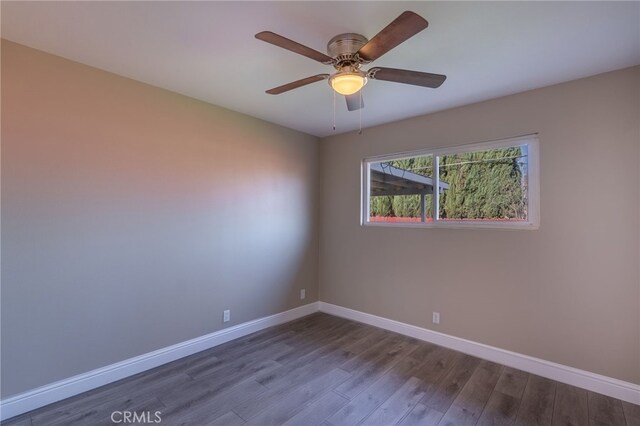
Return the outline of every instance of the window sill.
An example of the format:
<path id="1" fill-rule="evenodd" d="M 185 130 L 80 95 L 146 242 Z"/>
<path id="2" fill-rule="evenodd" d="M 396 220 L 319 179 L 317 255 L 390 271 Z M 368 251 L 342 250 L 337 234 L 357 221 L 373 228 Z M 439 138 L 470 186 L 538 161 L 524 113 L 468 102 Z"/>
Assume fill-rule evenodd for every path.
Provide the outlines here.
<path id="1" fill-rule="evenodd" d="M 463 223 L 441 222 L 396 222 L 392 223 L 388 222 L 365 222 L 360 225 L 370 227 L 410 228 L 446 229 L 467 229 L 490 230 L 539 230 L 539 224 L 528 222 L 514 222 L 508 223 L 502 222 L 496 223 L 478 222 L 466 221 Z"/>

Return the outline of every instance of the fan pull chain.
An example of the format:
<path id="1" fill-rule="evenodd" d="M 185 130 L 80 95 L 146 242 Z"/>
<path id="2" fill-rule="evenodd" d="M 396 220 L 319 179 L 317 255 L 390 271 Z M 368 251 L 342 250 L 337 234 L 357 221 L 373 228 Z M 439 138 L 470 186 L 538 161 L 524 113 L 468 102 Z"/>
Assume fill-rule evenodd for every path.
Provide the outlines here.
<path id="1" fill-rule="evenodd" d="M 362 88 L 359 92 L 360 107 L 359 110 L 359 129 L 358 134 L 361 135 L 362 133 L 362 108 L 363 104 L 362 99 L 363 99 L 362 94 Z"/>
<path id="2" fill-rule="evenodd" d="M 333 92 L 333 129 L 335 132 L 336 128 L 336 93 L 334 89 Z"/>

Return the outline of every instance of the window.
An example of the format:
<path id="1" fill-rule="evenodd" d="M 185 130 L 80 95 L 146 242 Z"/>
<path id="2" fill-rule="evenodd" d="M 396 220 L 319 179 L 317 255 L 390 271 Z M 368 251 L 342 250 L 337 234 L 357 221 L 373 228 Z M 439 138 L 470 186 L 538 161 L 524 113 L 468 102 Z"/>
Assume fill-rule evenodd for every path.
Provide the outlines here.
<path id="1" fill-rule="evenodd" d="M 511 139 L 447 148 L 367 158 L 363 163 L 363 224 L 389 226 L 460 227 L 538 229 L 538 141 L 534 135 Z"/>

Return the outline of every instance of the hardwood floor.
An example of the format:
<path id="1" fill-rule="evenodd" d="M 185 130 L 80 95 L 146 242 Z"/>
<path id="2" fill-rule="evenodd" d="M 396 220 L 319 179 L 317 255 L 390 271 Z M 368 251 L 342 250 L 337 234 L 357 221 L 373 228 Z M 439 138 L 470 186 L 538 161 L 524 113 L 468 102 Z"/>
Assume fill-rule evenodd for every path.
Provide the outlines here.
<path id="1" fill-rule="evenodd" d="M 317 313 L 289 323 L 262 331 L 123 380 L 25 414 L 1 424 L 15 426 L 66 425 L 112 425 L 111 413 L 115 411 L 160 412 L 161 425 L 316 425 L 331 426 L 354 425 L 461 425 L 640 426 L 640 407 L 614 399 L 370 326 L 323 314 Z"/>

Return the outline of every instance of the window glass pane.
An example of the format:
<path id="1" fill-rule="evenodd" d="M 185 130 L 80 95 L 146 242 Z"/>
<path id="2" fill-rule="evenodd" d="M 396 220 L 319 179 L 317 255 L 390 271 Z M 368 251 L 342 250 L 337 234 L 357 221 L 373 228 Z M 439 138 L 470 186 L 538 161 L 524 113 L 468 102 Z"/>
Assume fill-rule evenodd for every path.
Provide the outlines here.
<path id="1" fill-rule="evenodd" d="M 432 199 L 433 189 L 433 155 L 427 155 L 396 160 L 369 163 L 369 222 L 431 222 L 433 218 L 433 203 Z"/>
<path id="2" fill-rule="evenodd" d="M 528 221 L 528 145 L 517 145 L 517 146 L 439 156 L 437 159 L 439 167 L 439 176 L 443 189 L 440 193 L 438 219 L 445 221 L 481 220 L 502 221 Z"/>

